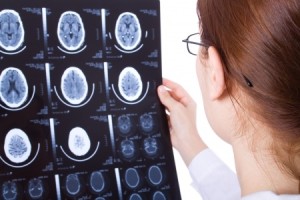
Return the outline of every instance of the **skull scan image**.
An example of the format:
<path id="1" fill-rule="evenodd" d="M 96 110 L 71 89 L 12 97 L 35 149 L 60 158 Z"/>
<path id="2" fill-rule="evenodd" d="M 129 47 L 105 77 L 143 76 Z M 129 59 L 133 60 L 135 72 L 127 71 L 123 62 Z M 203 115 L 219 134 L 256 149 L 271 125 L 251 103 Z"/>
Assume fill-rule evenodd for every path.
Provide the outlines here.
<path id="1" fill-rule="evenodd" d="M 87 133 L 83 128 L 79 127 L 76 127 L 72 129 L 69 134 L 68 143 L 69 148 L 72 153 L 77 156 L 83 156 L 89 152 L 91 146 L 91 142 Z"/>
<path id="2" fill-rule="evenodd" d="M 137 47 L 141 40 L 141 37 L 142 33 L 140 24 L 139 20 L 135 14 L 129 12 L 125 12 L 121 14 L 120 14 L 116 22 L 115 31 L 115 35 L 117 42 L 124 50 L 128 50 L 128 51 L 132 50 Z"/>
<path id="3" fill-rule="evenodd" d="M 0 47 L 6 50 L 7 51 L 14 51 L 18 49 L 23 44 L 24 40 L 24 35 L 25 35 L 24 31 L 23 24 L 19 15 L 16 11 L 7 9 L 0 11 Z"/>
<path id="4" fill-rule="evenodd" d="M 138 99 L 142 92 L 143 86 L 143 84 L 140 76 L 138 72 L 132 67 L 125 67 L 121 72 L 118 79 L 118 88 L 122 97 L 128 101 L 134 101 Z"/>
<path id="5" fill-rule="evenodd" d="M 140 124 L 141 128 L 144 132 L 148 133 L 152 131 L 154 127 L 154 120 L 152 115 L 147 113 L 146 113 L 142 115 L 141 115 L 139 119 Z"/>
<path id="6" fill-rule="evenodd" d="M 155 156 L 157 155 L 159 150 L 159 146 L 158 142 L 156 138 L 146 138 L 143 140 L 143 144 L 144 152 L 149 156 Z"/>
<path id="7" fill-rule="evenodd" d="M 12 181 L 8 181 L 4 183 L 3 182 L 2 189 L 2 194 L 3 200 L 15 200 L 17 199 L 19 195 L 18 194 L 18 188 L 16 183 Z"/>
<path id="8" fill-rule="evenodd" d="M 105 188 L 105 183 L 106 185 L 105 180 L 103 174 L 99 171 L 94 171 L 90 176 L 90 187 L 93 193 L 99 194 L 99 193 L 103 192 L 103 191 Z"/>
<path id="9" fill-rule="evenodd" d="M 57 34 L 60 44 L 66 49 L 70 51 L 73 51 L 78 49 L 83 45 L 85 37 L 85 30 L 84 25 L 80 16 L 78 13 L 71 11 L 66 11 L 61 15 L 58 23 Z"/>
<path id="10" fill-rule="evenodd" d="M 166 196 L 165 195 L 165 194 L 160 191 L 156 191 L 153 195 L 153 196 L 152 200 L 167 200 Z"/>
<path id="11" fill-rule="evenodd" d="M 79 177 L 77 174 L 70 174 L 66 177 L 65 186 L 67 194 L 73 197 L 75 197 L 80 194 L 81 190 L 81 186 L 82 188 Z"/>
<path id="12" fill-rule="evenodd" d="M 121 151 L 122 154 L 124 158 L 128 159 L 132 159 L 135 155 L 136 151 L 136 148 L 134 142 L 130 140 L 126 139 L 122 141 L 120 145 Z"/>
<path id="13" fill-rule="evenodd" d="M 125 115 L 122 115 L 118 117 L 117 121 L 117 125 L 119 130 L 122 135 L 127 135 L 129 134 L 131 130 L 133 125 L 132 126 L 132 122 L 129 116 Z"/>
<path id="14" fill-rule="evenodd" d="M 28 183 L 28 189 L 27 187 L 29 197 L 32 199 L 41 199 L 43 197 L 45 190 L 43 182 L 38 178 L 35 178 L 31 179 Z"/>
<path id="15" fill-rule="evenodd" d="M 143 198 L 139 195 L 141 194 L 135 193 L 134 193 L 130 195 L 129 200 L 143 200 Z"/>
<path id="16" fill-rule="evenodd" d="M 95 198 L 95 200 L 104 200 L 106 199 L 102 197 L 99 197 Z"/>
<path id="17" fill-rule="evenodd" d="M 125 175 L 125 182 L 128 187 L 132 189 L 134 189 L 138 187 L 140 183 L 140 177 L 138 171 L 134 168 L 130 168 L 126 170 Z"/>
<path id="18" fill-rule="evenodd" d="M 148 178 L 152 185 L 156 185 L 157 186 L 161 184 L 163 180 L 163 173 L 161 169 L 160 168 L 160 167 L 154 165 L 150 167 L 148 171 Z"/>
<path id="19" fill-rule="evenodd" d="M 62 93 L 66 100 L 72 104 L 78 105 L 79 104 L 86 98 L 88 91 L 88 86 L 86 78 L 84 74 L 79 68 L 75 67 L 68 67 L 64 72 L 61 79 L 61 89 Z"/>
<path id="20" fill-rule="evenodd" d="M 99 197 L 95 198 L 95 200 L 104 200 L 106 199 L 102 197 Z"/>
<path id="21" fill-rule="evenodd" d="M 11 108 L 16 108 L 20 106 L 26 101 L 28 94 L 28 85 L 25 77 L 22 71 L 14 67 L 9 67 L 5 69 L 1 72 L 0 79 L 0 97 L 3 102 L 8 106 Z"/>
<path id="22" fill-rule="evenodd" d="M 10 161 L 14 163 L 21 163 L 27 160 L 29 157 L 31 153 L 31 144 L 28 137 L 26 133 L 20 129 L 16 128 L 10 130 L 7 134 L 5 138 L 4 145 L 4 150 L 5 154 Z"/>

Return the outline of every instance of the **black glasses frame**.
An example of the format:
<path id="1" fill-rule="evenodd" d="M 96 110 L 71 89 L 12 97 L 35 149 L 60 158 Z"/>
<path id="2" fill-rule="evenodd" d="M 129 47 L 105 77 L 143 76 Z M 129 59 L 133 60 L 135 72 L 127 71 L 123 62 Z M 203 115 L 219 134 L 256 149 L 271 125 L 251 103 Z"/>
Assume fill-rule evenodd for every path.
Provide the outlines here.
<path id="1" fill-rule="evenodd" d="M 191 37 L 198 34 L 199 35 L 201 34 L 199 33 L 194 33 L 190 35 L 185 39 L 181 41 L 184 42 L 187 44 L 187 49 L 190 54 L 193 55 L 197 56 L 198 55 L 194 53 L 190 50 L 189 45 L 189 44 L 193 44 L 197 45 L 202 46 L 208 49 L 211 45 L 209 45 L 209 42 L 205 43 L 206 42 L 196 42 L 188 40 L 191 38 L 189 37 Z M 248 87 L 252 88 L 253 86 L 252 82 L 244 75 L 242 75 Z"/>
<path id="2" fill-rule="evenodd" d="M 205 48 L 209 48 L 210 45 L 207 44 L 203 42 L 196 42 L 188 40 L 191 39 L 189 38 L 195 35 L 200 35 L 200 33 L 194 33 L 190 35 L 185 39 L 181 41 L 184 42 L 187 44 L 187 48 L 188 52 L 192 55 L 198 55 L 196 54 L 191 51 L 190 52 L 189 44 L 193 44 L 205 47 Z"/>

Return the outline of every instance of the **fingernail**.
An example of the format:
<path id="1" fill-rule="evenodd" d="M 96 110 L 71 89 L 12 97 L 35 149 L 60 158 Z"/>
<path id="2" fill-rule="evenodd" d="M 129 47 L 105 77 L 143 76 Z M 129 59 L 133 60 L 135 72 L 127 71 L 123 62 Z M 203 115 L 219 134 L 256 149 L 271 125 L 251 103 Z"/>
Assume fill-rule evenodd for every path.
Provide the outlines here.
<path id="1" fill-rule="evenodd" d="M 159 88 L 158 88 L 160 93 L 165 93 L 166 91 L 164 87 L 165 86 L 159 86 Z"/>

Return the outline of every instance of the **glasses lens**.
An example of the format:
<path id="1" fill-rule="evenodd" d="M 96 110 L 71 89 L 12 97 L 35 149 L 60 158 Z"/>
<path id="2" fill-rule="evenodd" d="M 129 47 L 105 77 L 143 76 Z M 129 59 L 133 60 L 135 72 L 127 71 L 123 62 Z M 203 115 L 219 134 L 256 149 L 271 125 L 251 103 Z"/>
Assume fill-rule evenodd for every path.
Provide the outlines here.
<path id="1" fill-rule="evenodd" d="M 188 42 L 188 47 L 191 54 L 197 55 L 199 50 L 199 42 L 201 41 L 200 36 L 199 34 L 193 34 L 195 35 L 191 35 L 188 40 L 191 42 L 195 42 L 197 44 L 189 43 Z"/>

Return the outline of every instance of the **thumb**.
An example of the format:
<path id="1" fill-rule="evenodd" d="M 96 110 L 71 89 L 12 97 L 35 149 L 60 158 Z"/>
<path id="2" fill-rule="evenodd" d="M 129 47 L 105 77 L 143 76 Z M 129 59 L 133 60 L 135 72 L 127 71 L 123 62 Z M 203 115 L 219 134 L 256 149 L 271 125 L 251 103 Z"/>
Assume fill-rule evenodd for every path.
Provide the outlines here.
<path id="1" fill-rule="evenodd" d="M 160 100 L 162 104 L 170 110 L 170 109 L 176 102 L 166 89 L 163 85 L 162 85 L 158 87 L 158 95 Z"/>

